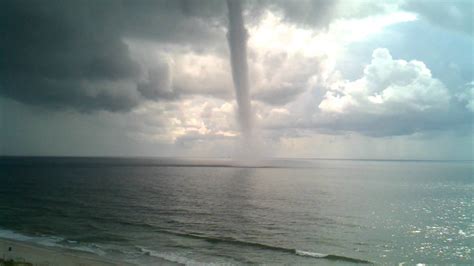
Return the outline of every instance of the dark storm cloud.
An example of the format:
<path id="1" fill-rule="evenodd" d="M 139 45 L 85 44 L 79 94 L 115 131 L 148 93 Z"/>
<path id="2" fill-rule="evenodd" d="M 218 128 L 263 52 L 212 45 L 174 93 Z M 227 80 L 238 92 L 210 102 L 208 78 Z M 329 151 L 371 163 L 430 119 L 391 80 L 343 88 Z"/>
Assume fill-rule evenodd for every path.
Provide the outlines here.
<path id="1" fill-rule="evenodd" d="M 471 116 L 465 112 L 453 109 L 446 112 L 435 115 L 428 112 L 409 115 L 388 115 L 378 116 L 372 115 L 354 114 L 346 117 L 342 117 L 327 119 L 323 117 L 319 117 L 319 121 L 315 121 L 311 124 L 306 126 L 307 129 L 311 129 L 322 132 L 333 134 L 338 132 L 342 133 L 347 132 L 357 132 L 363 135 L 373 137 L 381 137 L 409 135 L 422 132 L 439 132 L 451 129 L 460 134 L 473 131 L 467 123 Z"/>
<path id="2" fill-rule="evenodd" d="M 198 1 L 188 0 L 141 0 L 135 1 L 123 0 L 115 2 L 120 3 L 121 10 L 117 12 L 122 16 L 123 24 L 123 34 L 130 37 L 147 39 L 165 43 L 186 45 L 195 50 L 201 51 L 208 49 L 213 50 L 216 46 L 225 47 L 225 38 L 222 34 L 221 28 L 226 24 L 226 19 L 225 2 L 218 0 L 202 0 Z M 222 43 L 217 42 L 218 39 Z"/>
<path id="3" fill-rule="evenodd" d="M 129 111 L 145 100 L 167 100 L 179 97 L 177 91 L 185 91 L 171 88 L 169 68 L 163 67 L 145 67 L 132 56 L 127 39 L 144 40 L 180 47 L 200 53 L 205 52 L 219 53 L 223 56 L 227 56 L 225 33 L 227 22 L 227 14 L 224 1 L 216 0 L 191 1 L 187 0 L 139 0 L 133 1 L 123 0 L 83 1 L 63 0 L 2 0 L 0 4 L 0 95 L 23 103 L 41 106 L 48 108 L 70 108 L 85 112 L 97 110 L 120 111 Z M 262 14 L 265 8 L 280 9 L 287 19 L 295 22 L 316 25 L 323 25 L 329 23 L 330 11 L 333 1 L 271 1 L 247 2 L 246 6 L 249 13 Z"/>
<path id="4" fill-rule="evenodd" d="M 343 135 L 349 132 L 355 132 L 362 135 L 372 137 L 384 137 L 409 135 L 426 132 L 442 132 L 451 131 L 461 135 L 466 134 L 472 134 L 472 115 L 455 107 L 443 113 L 434 114 L 430 112 L 416 113 L 402 115 L 398 114 L 372 115 L 357 113 L 344 116 L 327 116 L 316 111 L 311 118 L 303 118 L 304 115 L 290 117 L 286 120 L 274 123 L 266 120 L 263 128 L 271 132 L 277 136 L 290 136 L 292 137 L 301 136 L 310 132 L 315 132 L 333 135 Z"/>
<path id="5" fill-rule="evenodd" d="M 172 90 L 171 78 L 170 69 L 167 64 L 162 64 L 148 70 L 148 80 L 141 82 L 139 82 L 137 88 L 140 93 L 147 98 L 156 100 L 161 98 L 168 99 L 173 99 L 177 97 L 177 92 Z"/>
<path id="6" fill-rule="evenodd" d="M 141 96 L 155 100 L 162 96 L 160 92 L 154 92 L 150 86 L 166 85 L 166 82 L 157 80 L 169 74 L 157 72 L 158 69 L 149 70 L 151 77 L 148 83 L 139 83 L 140 67 L 131 57 L 128 47 L 123 38 L 129 36 L 180 43 L 209 42 L 213 40 L 210 31 L 203 30 L 205 25 L 199 25 L 193 28 L 191 22 L 184 17 L 192 18 L 209 14 L 203 11 L 192 1 L 37 1 L 26 1 L 16 0 L 0 2 L 0 93 L 4 96 L 29 104 L 58 108 L 72 108 L 82 111 L 89 111 L 102 109 L 112 111 L 127 111 L 139 104 Z"/>
<path id="7" fill-rule="evenodd" d="M 0 58 L 0 79 L 1 93 L 6 96 L 26 103 L 57 107 L 70 106 L 79 109 L 102 109 L 113 110 L 128 109 L 135 104 L 133 99 L 119 98 L 102 92 L 99 88 L 95 89 L 97 93 L 87 94 L 84 82 L 107 81 L 116 81 L 135 77 L 138 72 L 137 66 L 130 58 L 125 44 L 121 42 L 119 33 L 107 24 L 112 15 L 107 12 L 107 6 L 105 2 L 100 2 L 93 10 L 86 4 L 69 1 L 2 1 L 0 9 L 0 29 L 1 35 L 0 50 L 2 54 Z"/>

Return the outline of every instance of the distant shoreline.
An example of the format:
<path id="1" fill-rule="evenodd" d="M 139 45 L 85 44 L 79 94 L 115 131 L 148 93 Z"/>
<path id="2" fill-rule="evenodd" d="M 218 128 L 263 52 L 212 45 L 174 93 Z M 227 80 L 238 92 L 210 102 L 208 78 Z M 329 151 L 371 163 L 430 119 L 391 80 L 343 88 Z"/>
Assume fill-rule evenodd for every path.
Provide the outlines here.
<path id="1" fill-rule="evenodd" d="M 96 167 L 179 167 L 230 168 L 293 168 L 297 169 L 312 168 L 319 168 L 321 163 L 336 163 L 340 162 L 358 164 L 364 163 L 407 164 L 434 164 L 438 163 L 445 164 L 460 164 L 471 163 L 474 161 L 464 160 L 397 160 L 375 159 L 342 159 L 320 158 L 268 158 L 250 159 L 210 158 L 166 157 L 104 157 L 98 156 L 94 157 L 56 156 L 6 156 L 0 155 L 0 166 L 5 167 L 12 166 L 33 167 L 37 166 L 44 167 L 62 167 L 73 166 Z"/>
<path id="2" fill-rule="evenodd" d="M 81 155 L 22 155 L 0 154 L 0 159 L 75 159 L 119 159 L 154 160 L 167 160 L 190 161 L 217 161 L 221 162 L 236 161 L 242 161 L 238 158 L 230 157 L 229 156 L 217 157 L 177 156 L 176 157 L 170 156 L 141 156 L 99 155 L 95 156 Z M 307 161 L 371 161 L 378 162 L 376 161 L 385 162 L 474 162 L 474 159 L 428 159 L 410 158 L 406 159 L 394 158 L 348 158 L 314 157 L 263 157 L 258 159 L 261 161 L 296 161 L 300 160 Z"/>

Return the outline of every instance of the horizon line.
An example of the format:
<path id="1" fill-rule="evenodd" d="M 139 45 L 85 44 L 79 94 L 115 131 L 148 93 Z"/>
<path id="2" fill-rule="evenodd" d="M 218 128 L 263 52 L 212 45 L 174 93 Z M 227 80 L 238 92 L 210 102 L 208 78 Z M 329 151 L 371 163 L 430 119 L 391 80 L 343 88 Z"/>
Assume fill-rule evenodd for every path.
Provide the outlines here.
<path id="1" fill-rule="evenodd" d="M 0 154 L 0 159 L 3 158 L 92 158 L 115 159 L 202 159 L 232 161 L 247 161 L 230 156 L 213 157 L 209 156 L 163 156 L 155 155 L 157 156 L 135 155 L 62 155 L 4 155 Z M 347 158 L 325 157 L 263 157 L 261 158 L 252 160 L 250 161 L 281 160 L 317 160 L 362 161 L 410 161 L 443 162 L 451 162 L 474 161 L 474 159 L 421 159 L 417 158 L 407 159 L 385 158 Z"/>

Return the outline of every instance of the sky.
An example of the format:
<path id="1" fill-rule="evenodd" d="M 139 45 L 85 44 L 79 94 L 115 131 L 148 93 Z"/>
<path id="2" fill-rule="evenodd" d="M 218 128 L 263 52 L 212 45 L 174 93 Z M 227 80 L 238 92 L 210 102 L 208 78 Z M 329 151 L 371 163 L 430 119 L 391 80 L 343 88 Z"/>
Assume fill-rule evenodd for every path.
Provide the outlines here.
<path id="1" fill-rule="evenodd" d="M 1 0 L 0 5 L 0 155 L 97 156 L 170 156 L 231 158 L 242 155 L 242 139 L 232 75 L 228 37 L 228 11 L 225 1 L 217 0 L 109 0 Z M 474 3 L 467 0 L 395 0 L 391 1 L 311 0 L 257 0 L 243 2 L 243 16 L 247 34 L 247 56 L 254 142 L 252 154 L 264 157 L 473 160 L 474 64 L 473 21 Z"/>

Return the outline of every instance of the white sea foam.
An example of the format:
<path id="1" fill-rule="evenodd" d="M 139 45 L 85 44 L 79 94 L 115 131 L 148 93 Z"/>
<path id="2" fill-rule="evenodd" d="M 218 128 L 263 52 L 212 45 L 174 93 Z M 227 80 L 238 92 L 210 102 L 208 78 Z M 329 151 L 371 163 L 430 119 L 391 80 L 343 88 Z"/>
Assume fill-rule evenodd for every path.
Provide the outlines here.
<path id="1" fill-rule="evenodd" d="M 92 253 L 102 256 L 106 255 L 106 252 L 102 250 L 103 249 L 99 246 L 95 244 L 90 244 L 92 245 L 83 245 L 71 246 L 67 246 L 67 248 L 80 251 Z M 60 246 L 63 247 L 65 246 Z"/>
<path id="2" fill-rule="evenodd" d="M 328 256 L 328 254 L 325 254 L 313 252 L 298 250 L 295 251 L 296 255 L 303 256 L 313 257 L 318 258 L 323 258 Z"/>
<path id="3" fill-rule="evenodd" d="M 17 233 L 13 231 L 4 229 L 0 229 L 0 237 L 2 238 L 14 240 L 25 241 L 30 241 L 34 238 L 28 236 Z"/>
<path id="4" fill-rule="evenodd" d="M 148 249 L 148 248 L 137 246 L 137 247 L 143 254 L 173 262 L 190 266 L 196 266 L 213 265 L 217 265 L 219 264 L 209 263 L 199 262 L 192 259 L 188 258 L 185 257 L 172 252 L 160 252 Z"/>

